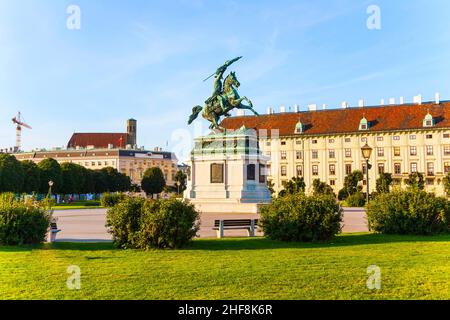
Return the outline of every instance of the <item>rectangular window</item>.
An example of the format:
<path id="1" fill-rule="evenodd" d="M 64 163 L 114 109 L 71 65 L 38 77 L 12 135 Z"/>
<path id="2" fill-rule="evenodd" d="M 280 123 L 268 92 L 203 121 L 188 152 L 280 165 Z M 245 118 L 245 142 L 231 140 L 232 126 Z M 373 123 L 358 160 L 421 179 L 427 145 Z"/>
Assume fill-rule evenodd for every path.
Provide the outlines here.
<path id="1" fill-rule="evenodd" d="M 410 155 L 412 156 L 416 156 L 417 154 L 417 147 L 415 146 L 411 146 L 410 149 Z"/>
<path id="2" fill-rule="evenodd" d="M 318 176 L 318 165 L 313 165 L 312 168 L 312 175 L 314 176 Z"/>
<path id="3" fill-rule="evenodd" d="M 401 174 L 401 164 L 399 163 L 395 163 L 394 166 L 394 174 L 398 174 L 397 175 Z"/>
<path id="4" fill-rule="evenodd" d="M 385 168 L 384 163 L 379 163 L 378 166 L 378 174 L 383 174 L 385 172 Z"/>
<path id="5" fill-rule="evenodd" d="M 416 135 L 410 135 L 409 138 L 411 140 L 416 140 Z"/>
<path id="6" fill-rule="evenodd" d="M 444 133 L 443 136 L 445 138 L 450 138 L 450 134 L 448 133 Z"/>
<path id="7" fill-rule="evenodd" d="M 445 156 L 449 156 L 450 154 L 450 146 L 446 145 L 445 147 L 444 145 L 444 154 Z"/>
<path id="8" fill-rule="evenodd" d="M 296 151 L 296 158 L 297 160 L 301 160 L 302 158 L 302 151 Z"/>
<path id="9" fill-rule="evenodd" d="M 256 168 L 255 164 L 250 164 L 248 165 L 247 166 L 247 180 L 251 181 L 255 181 Z"/>
<path id="10" fill-rule="evenodd" d="M 378 136 L 377 139 L 377 141 L 383 141 L 384 139 L 384 137 L 380 136 Z"/>
<path id="11" fill-rule="evenodd" d="M 281 166 L 281 176 L 286 176 L 287 174 L 287 167 L 285 166 Z"/>
<path id="12" fill-rule="evenodd" d="M 297 165 L 296 168 L 296 173 L 297 177 L 299 177 L 303 176 L 303 167 L 301 165 Z"/>
<path id="13" fill-rule="evenodd" d="M 210 182 L 213 183 L 224 183 L 224 165 L 222 164 L 213 163 L 212 165 L 211 163 L 210 174 Z"/>
<path id="14" fill-rule="evenodd" d="M 417 163 L 414 163 L 414 162 L 410 164 L 410 172 L 412 173 L 416 173 L 417 171 Z"/>
<path id="15" fill-rule="evenodd" d="M 366 143 L 367 142 L 367 138 L 366 137 L 362 137 L 361 140 L 361 142 Z M 364 129 L 363 128 L 363 130 L 364 130 Z"/>
<path id="16" fill-rule="evenodd" d="M 446 173 L 446 174 L 450 172 L 450 162 L 445 162 L 444 165 L 444 173 Z"/>
<path id="17" fill-rule="evenodd" d="M 394 147 L 394 156 L 400 156 L 400 147 Z"/>
<path id="18" fill-rule="evenodd" d="M 433 146 L 428 146 L 430 145 L 426 146 L 426 151 L 428 156 L 432 156 L 433 154 Z"/>
<path id="19" fill-rule="evenodd" d="M 335 151 L 336 150 L 333 149 L 329 150 L 329 158 L 330 158 L 334 159 L 335 157 Z"/>
<path id="20" fill-rule="evenodd" d="M 345 151 L 345 157 L 350 158 L 351 158 L 351 149 L 350 148 L 346 148 Z"/>
<path id="21" fill-rule="evenodd" d="M 286 145 L 286 141 L 281 141 L 281 145 Z"/>
<path id="22" fill-rule="evenodd" d="M 301 145 L 301 143 L 302 143 L 300 139 L 297 139 L 296 142 L 297 145 Z"/>
<path id="23" fill-rule="evenodd" d="M 329 174 L 332 175 L 336 175 L 335 165 L 334 164 L 330 164 L 329 167 Z"/>
<path id="24" fill-rule="evenodd" d="M 318 151 L 316 150 L 312 150 L 312 158 L 314 159 L 318 159 Z"/>
<path id="25" fill-rule="evenodd" d="M 426 139 L 432 139 L 433 137 L 433 135 L 431 134 L 427 134 L 426 137 Z"/>
<path id="26" fill-rule="evenodd" d="M 314 139 L 313 141 L 312 139 L 312 144 L 317 144 L 318 140 Z"/>
<path id="27" fill-rule="evenodd" d="M 269 141 L 267 141 L 266 144 L 266 146 L 271 146 L 271 142 Z"/>
<path id="28" fill-rule="evenodd" d="M 348 143 L 352 142 L 351 141 L 351 138 L 345 138 L 345 142 Z"/>
<path id="29" fill-rule="evenodd" d="M 287 158 L 287 152 L 285 151 L 281 151 L 281 160 L 286 160 Z"/>
<path id="30" fill-rule="evenodd" d="M 400 136 L 394 136 L 393 139 L 395 141 L 399 141 L 400 140 Z"/>
<path id="31" fill-rule="evenodd" d="M 427 165 L 427 175 L 430 176 L 434 176 L 434 163 L 432 162 L 428 162 Z"/>
<path id="32" fill-rule="evenodd" d="M 265 183 L 266 181 L 267 172 L 266 167 L 265 165 L 260 164 L 259 167 L 259 182 L 261 183 Z"/>
<path id="33" fill-rule="evenodd" d="M 330 180 L 330 186 L 335 186 L 335 180 Z"/>
<path id="34" fill-rule="evenodd" d="M 378 147 L 377 149 L 377 153 L 378 157 L 384 157 L 384 148 L 382 147 Z"/>
<path id="35" fill-rule="evenodd" d="M 331 144 L 332 144 L 336 141 L 334 139 L 330 139 L 327 141 Z"/>
<path id="36" fill-rule="evenodd" d="M 362 164 L 362 171 L 365 175 L 367 173 L 366 166 L 366 164 Z"/>
<path id="37" fill-rule="evenodd" d="M 350 164 L 346 164 L 345 167 L 345 171 L 346 175 L 350 175 L 352 172 L 352 165 Z"/>

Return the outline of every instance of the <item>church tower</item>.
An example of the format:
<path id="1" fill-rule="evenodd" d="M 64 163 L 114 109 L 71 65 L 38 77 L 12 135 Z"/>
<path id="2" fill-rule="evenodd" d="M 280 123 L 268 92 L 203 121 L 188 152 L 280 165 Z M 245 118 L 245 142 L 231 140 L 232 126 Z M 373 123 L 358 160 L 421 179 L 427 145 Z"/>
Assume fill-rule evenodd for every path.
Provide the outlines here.
<path id="1" fill-rule="evenodd" d="M 127 145 L 132 145 L 130 146 L 135 147 L 137 144 L 137 121 L 134 119 L 130 119 L 128 120 L 127 121 Z"/>

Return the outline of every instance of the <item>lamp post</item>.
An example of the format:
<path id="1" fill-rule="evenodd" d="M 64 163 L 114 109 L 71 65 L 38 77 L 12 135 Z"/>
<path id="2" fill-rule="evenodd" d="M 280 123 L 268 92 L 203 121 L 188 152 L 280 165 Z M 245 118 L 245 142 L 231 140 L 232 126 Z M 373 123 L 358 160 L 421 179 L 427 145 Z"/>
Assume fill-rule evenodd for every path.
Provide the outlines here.
<path id="1" fill-rule="evenodd" d="M 49 187 L 48 196 L 48 198 L 50 198 L 52 193 L 52 187 L 54 184 L 54 182 L 50 180 L 48 183 Z"/>
<path id="2" fill-rule="evenodd" d="M 367 188 L 366 201 L 368 204 L 369 200 L 369 160 L 373 149 L 367 144 L 367 141 L 366 143 L 361 149 L 363 157 L 366 161 L 366 184 Z"/>

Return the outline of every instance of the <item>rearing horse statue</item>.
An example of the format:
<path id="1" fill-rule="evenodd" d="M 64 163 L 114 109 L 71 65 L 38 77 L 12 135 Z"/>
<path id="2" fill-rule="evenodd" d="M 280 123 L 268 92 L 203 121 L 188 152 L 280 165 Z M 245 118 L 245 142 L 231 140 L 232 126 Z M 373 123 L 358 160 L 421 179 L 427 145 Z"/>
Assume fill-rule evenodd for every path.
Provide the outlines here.
<path id="1" fill-rule="evenodd" d="M 222 85 L 222 77 L 228 67 L 233 63 L 242 58 L 241 56 L 232 60 L 228 61 L 222 66 L 218 68 L 215 74 L 214 91 L 211 97 L 206 100 L 204 107 L 197 105 L 192 110 L 192 114 L 189 118 L 188 124 L 191 124 L 198 116 L 202 111 L 202 117 L 211 122 L 210 129 L 217 129 L 221 131 L 226 131 L 220 124 L 220 120 L 222 116 L 229 117 L 230 115 L 230 111 L 234 109 L 238 109 L 251 110 L 256 116 L 260 115 L 253 109 L 252 101 L 246 97 L 240 97 L 237 89 L 241 85 L 236 76 L 235 72 L 232 72 L 227 76 Z M 242 104 L 243 101 L 247 101 L 248 105 Z"/>

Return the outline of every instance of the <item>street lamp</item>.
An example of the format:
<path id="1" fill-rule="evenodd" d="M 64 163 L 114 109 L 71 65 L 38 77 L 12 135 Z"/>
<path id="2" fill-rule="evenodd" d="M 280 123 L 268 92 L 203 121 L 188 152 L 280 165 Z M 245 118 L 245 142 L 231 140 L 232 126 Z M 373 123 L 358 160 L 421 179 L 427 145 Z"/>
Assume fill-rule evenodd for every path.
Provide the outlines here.
<path id="1" fill-rule="evenodd" d="M 367 188 L 366 201 L 368 204 L 369 200 L 369 160 L 373 149 L 367 144 L 367 141 L 366 143 L 361 149 L 363 157 L 366 161 L 366 184 Z"/>
<path id="2" fill-rule="evenodd" d="M 49 186 L 48 197 L 51 197 L 52 189 L 53 184 L 54 186 L 54 182 L 50 180 L 48 183 Z"/>

